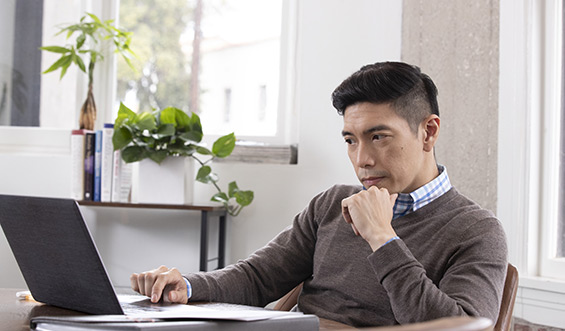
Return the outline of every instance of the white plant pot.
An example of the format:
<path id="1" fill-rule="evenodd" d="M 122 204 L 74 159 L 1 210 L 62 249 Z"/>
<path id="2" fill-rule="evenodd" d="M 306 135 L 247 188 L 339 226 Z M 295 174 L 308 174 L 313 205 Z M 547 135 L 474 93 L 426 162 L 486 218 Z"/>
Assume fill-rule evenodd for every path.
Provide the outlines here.
<path id="1" fill-rule="evenodd" d="M 132 202 L 137 203 L 179 204 L 191 204 L 193 199 L 194 175 L 194 166 L 192 158 L 188 157 L 168 157 L 159 164 L 149 159 L 145 159 L 139 162 L 135 163 L 133 178 L 134 178 L 132 190 Z"/>

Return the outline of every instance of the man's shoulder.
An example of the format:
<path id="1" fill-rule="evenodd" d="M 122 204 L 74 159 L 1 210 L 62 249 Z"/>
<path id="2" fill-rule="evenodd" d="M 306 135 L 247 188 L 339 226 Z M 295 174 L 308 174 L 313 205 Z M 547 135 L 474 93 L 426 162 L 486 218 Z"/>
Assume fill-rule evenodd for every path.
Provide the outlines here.
<path id="1" fill-rule="evenodd" d="M 462 232 L 465 232 L 472 228 L 482 228 L 481 232 L 488 231 L 499 234 L 503 233 L 502 225 L 494 213 L 491 211 L 482 207 L 477 203 L 463 194 L 453 188 L 445 194 L 445 198 L 439 207 L 434 211 L 440 214 L 439 218 L 442 218 L 453 227 L 458 229 Z"/>
<path id="2" fill-rule="evenodd" d="M 479 218 L 496 218 L 493 212 L 480 206 L 479 204 L 470 198 L 460 192 L 454 187 L 449 191 L 445 195 L 448 201 L 445 205 L 448 209 L 453 210 L 458 214 L 472 214 Z"/>

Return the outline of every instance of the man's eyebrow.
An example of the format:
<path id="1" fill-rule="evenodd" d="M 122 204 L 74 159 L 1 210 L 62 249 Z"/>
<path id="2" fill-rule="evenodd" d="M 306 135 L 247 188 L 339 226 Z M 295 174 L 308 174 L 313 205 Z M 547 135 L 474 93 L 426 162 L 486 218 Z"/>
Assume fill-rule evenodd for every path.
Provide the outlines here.
<path id="1" fill-rule="evenodd" d="M 373 132 L 390 130 L 391 129 L 389 126 L 385 125 L 378 125 L 373 127 L 372 127 L 363 131 L 364 136 L 365 135 L 373 133 Z M 351 132 L 343 130 L 342 132 L 342 136 L 355 135 L 351 133 Z"/>
<path id="2" fill-rule="evenodd" d="M 372 127 L 363 131 L 364 136 L 365 135 L 378 131 L 384 131 L 391 130 L 391 128 L 387 125 L 379 125 Z"/>

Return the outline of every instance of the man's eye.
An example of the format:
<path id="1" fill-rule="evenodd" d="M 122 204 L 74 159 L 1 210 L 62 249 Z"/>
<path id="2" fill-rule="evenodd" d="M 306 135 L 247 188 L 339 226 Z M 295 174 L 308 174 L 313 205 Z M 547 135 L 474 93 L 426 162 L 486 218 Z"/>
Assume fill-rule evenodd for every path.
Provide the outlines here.
<path id="1" fill-rule="evenodd" d="M 373 138 L 373 140 L 379 140 L 383 139 L 384 136 L 380 135 L 374 135 Z"/>
<path id="2" fill-rule="evenodd" d="M 353 144 L 353 143 L 352 139 L 348 138 L 345 138 L 344 140 L 346 144 Z"/>

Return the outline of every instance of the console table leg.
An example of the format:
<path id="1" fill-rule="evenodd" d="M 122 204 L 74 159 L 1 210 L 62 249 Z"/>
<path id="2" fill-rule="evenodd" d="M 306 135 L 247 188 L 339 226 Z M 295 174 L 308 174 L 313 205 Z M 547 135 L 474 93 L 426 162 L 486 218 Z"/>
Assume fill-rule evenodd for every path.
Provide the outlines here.
<path id="1" fill-rule="evenodd" d="M 225 254 L 226 228 L 226 214 L 219 216 L 219 236 L 218 257 L 218 269 L 223 268 L 225 265 Z"/>
<path id="2" fill-rule="evenodd" d="M 201 228 L 200 233 L 201 231 L 200 246 L 200 271 L 207 271 L 208 257 L 208 211 L 201 211 Z"/>

